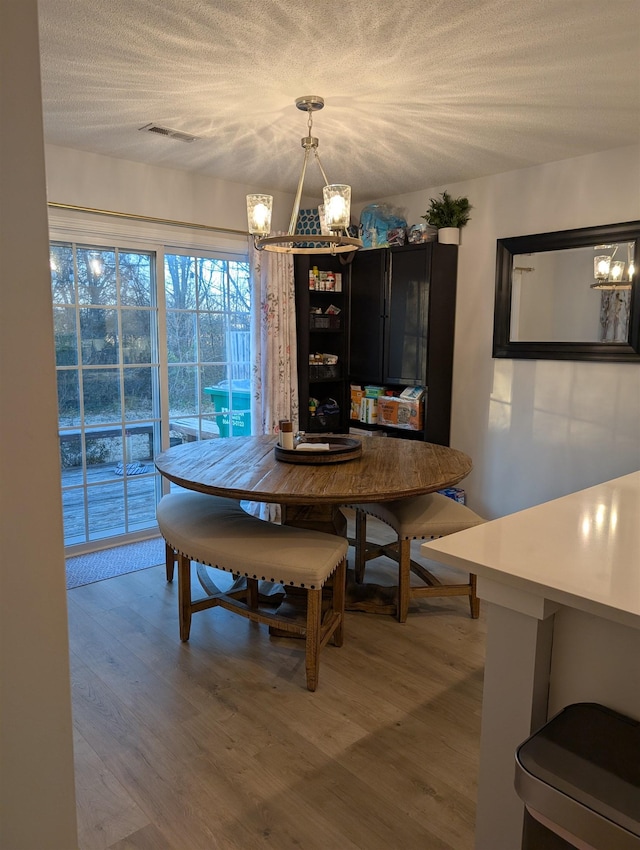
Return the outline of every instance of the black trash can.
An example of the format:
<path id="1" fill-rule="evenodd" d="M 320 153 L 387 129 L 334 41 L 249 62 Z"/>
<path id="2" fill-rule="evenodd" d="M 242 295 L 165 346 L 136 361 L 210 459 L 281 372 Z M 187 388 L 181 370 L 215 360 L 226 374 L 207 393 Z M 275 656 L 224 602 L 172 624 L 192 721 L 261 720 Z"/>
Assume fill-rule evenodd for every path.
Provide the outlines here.
<path id="1" fill-rule="evenodd" d="M 640 723 L 597 703 L 577 703 L 566 707 L 516 749 L 515 789 L 531 816 L 565 841 L 571 846 L 596 850 L 640 850 Z"/>

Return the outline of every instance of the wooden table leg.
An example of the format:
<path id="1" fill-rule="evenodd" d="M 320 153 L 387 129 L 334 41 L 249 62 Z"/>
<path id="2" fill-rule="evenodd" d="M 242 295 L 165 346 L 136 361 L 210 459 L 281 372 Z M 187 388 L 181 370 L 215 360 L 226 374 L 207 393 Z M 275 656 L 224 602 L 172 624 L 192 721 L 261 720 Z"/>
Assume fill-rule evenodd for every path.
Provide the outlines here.
<path id="1" fill-rule="evenodd" d="M 347 521 L 345 516 L 337 505 L 327 504 L 319 504 L 317 505 L 281 505 L 282 517 L 282 524 L 324 532 L 344 537 L 347 537 Z"/>
<path id="2" fill-rule="evenodd" d="M 390 615 L 396 615 L 398 603 L 398 586 L 379 585 L 365 581 L 357 583 L 354 570 L 347 570 L 347 584 L 345 602 L 345 611 L 360 611 L 370 613 Z"/>
<path id="3" fill-rule="evenodd" d="M 353 570 L 347 570 L 347 582 L 345 610 L 391 615 L 396 615 L 398 590 L 397 586 L 391 587 L 364 582 L 360 584 L 356 583 Z M 282 505 L 282 522 L 293 526 L 312 529 L 347 537 L 347 521 L 345 516 L 337 505 L 308 505 L 300 506 Z M 287 601 L 295 608 L 295 600 L 288 598 L 293 595 L 287 590 Z"/>

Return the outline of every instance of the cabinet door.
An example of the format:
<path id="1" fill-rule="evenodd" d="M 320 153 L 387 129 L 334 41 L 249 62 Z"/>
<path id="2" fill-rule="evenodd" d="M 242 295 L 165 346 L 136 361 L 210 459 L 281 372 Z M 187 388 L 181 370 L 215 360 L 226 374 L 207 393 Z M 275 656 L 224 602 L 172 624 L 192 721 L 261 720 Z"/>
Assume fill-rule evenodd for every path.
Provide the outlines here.
<path id="1" fill-rule="evenodd" d="M 429 282 L 429 271 L 431 255 L 431 245 L 417 245 L 390 250 L 389 285 L 388 289 L 384 335 L 384 365 L 383 384 L 414 385 L 425 385 L 427 380 L 427 343 L 430 287 Z"/>
<path id="2" fill-rule="evenodd" d="M 386 263 L 388 254 L 385 250 L 360 251 L 354 259 L 351 270 L 350 311 L 349 372 L 352 381 L 358 383 L 381 384 L 383 375 L 383 327 L 384 319 Z"/>

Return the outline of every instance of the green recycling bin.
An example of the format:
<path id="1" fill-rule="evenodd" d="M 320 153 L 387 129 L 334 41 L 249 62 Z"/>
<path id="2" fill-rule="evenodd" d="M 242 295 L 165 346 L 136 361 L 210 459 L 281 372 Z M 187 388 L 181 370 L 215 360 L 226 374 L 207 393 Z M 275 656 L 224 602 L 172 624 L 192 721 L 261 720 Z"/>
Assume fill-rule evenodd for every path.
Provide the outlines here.
<path id="1" fill-rule="evenodd" d="M 226 414 L 216 418 L 221 437 L 228 437 L 231 423 L 232 436 L 251 435 L 250 400 L 250 390 L 248 381 L 233 381 L 231 388 L 231 400 L 229 396 L 229 383 L 225 381 L 218 385 L 204 388 L 204 393 L 210 396 L 215 412 Z"/>

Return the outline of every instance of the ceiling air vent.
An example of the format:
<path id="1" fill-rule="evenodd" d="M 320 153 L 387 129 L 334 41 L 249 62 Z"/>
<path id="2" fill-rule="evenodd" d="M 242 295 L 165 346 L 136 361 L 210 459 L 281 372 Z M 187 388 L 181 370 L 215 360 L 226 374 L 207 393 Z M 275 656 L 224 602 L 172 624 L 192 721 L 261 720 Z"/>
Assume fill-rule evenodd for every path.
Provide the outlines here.
<path id="1" fill-rule="evenodd" d="M 189 143 L 194 141 L 198 138 L 190 134 L 151 123 L 139 128 L 140 130 L 158 134 L 170 138 Z"/>

